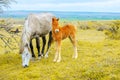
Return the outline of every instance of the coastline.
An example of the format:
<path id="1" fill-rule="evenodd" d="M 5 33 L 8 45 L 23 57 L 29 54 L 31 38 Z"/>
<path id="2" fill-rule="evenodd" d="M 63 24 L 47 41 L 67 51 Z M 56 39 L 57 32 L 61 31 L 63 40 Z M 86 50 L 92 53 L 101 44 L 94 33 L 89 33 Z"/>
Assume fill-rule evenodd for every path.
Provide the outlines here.
<path id="1" fill-rule="evenodd" d="M 55 16 L 64 20 L 71 20 L 69 21 L 73 20 L 71 21 L 75 20 L 79 20 L 82 21 L 91 20 L 89 21 L 94 20 L 92 21 L 101 20 L 120 20 L 120 13 L 110 12 L 78 12 L 64 11 L 26 11 L 22 10 L 18 11 L 17 10 L 15 11 L 6 11 L 0 14 L 0 18 L 9 18 L 20 19 L 24 19 L 30 14 L 37 14 L 42 13 L 46 12 L 44 13 L 48 12 L 54 14 Z"/>

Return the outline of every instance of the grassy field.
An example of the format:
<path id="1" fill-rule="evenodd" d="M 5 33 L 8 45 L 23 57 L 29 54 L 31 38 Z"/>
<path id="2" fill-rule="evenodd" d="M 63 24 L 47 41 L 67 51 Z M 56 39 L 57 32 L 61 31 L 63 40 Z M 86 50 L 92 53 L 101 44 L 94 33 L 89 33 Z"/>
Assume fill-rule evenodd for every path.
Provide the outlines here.
<path id="1" fill-rule="evenodd" d="M 4 47 L 0 47 L 0 80 L 120 80 L 120 40 L 113 40 L 107 39 L 105 33 L 104 35 L 104 31 L 98 31 L 95 29 L 82 30 L 78 28 L 77 31 L 77 40 L 78 46 L 77 44 L 78 50 L 78 59 L 74 60 L 73 58 L 72 60 L 73 49 L 72 45 L 69 40 L 70 39 L 66 39 L 62 41 L 62 49 L 61 53 L 62 57 L 62 61 L 59 63 L 54 63 L 53 60 L 55 52 L 55 44 L 53 43 L 50 49 L 50 51 L 49 58 L 43 58 L 40 60 L 36 59 L 35 61 L 30 61 L 30 66 L 27 68 L 23 68 L 21 63 L 21 56 L 22 55 L 18 54 L 18 49 L 11 51 L 7 53 L 3 53 L 4 51 L 2 50 L 6 50 L 10 48 Z M 17 49 L 18 48 L 18 44 L 13 41 L 12 44 L 16 45 Z M 34 50 L 37 56 L 37 51 L 35 47 Z M 20 38 L 20 37 L 17 38 L 18 43 Z M 0 41 L 1 45 L 2 43 L 2 41 Z M 36 45 L 35 43 L 34 46 Z"/>

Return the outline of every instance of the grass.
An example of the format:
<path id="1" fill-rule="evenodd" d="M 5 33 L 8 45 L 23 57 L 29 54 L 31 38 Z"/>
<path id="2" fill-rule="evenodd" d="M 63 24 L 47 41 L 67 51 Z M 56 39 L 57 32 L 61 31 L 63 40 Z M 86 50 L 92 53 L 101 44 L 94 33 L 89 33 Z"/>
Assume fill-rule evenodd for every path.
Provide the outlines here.
<path id="1" fill-rule="evenodd" d="M 95 30 L 96 29 L 82 30 L 78 29 L 77 34 L 77 38 L 78 46 L 77 44 L 78 50 L 78 55 L 79 53 L 78 59 L 72 59 L 73 49 L 72 45 L 69 40 L 70 39 L 66 39 L 62 41 L 62 51 L 61 49 L 62 61 L 59 63 L 54 63 L 53 60 L 55 52 L 55 44 L 52 44 L 50 51 L 49 58 L 45 59 L 46 58 L 42 58 L 41 60 L 36 59 L 35 61 L 30 61 L 30 66 L 27 68 L 23 68 L 21 63 L 22 63 L 20 54 L 18 54 L 18 49 L 15 51 L 11 51 L 8 53 L 4 53 L 3 55 L 1 51 L 0 54 L 0 80 L 119 80 L 120 78 L 120 41 L 118 40 L 112 40 L 106 39 L 104 32 Z M 34 51 L 35 50 L 36 55 L 37 55 L 37 51 L 35 47 Z M 7 49 L 1 47 L 0 50 Z M 14 44 L 17 44 L 13 42 L 11 42 Z M 19 38 L 17 38 L 18 40 L 19 42 Z M 34 46 L 36 45 L 35 43 Z"/>

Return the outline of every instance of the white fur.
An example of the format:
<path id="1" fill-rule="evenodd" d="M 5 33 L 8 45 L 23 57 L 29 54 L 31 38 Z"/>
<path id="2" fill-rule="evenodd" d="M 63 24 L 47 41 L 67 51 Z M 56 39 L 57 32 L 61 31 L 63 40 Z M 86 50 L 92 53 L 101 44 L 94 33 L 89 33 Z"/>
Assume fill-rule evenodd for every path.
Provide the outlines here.
<path id="1" fill-rule="evenodd" d="M 55 16 L 53 14 L 49 13 L 43 13 L 39 14 L 31 14 L 26 18 L 24 26 L 22 33 L 21 42 L 21 48 L 20 46 L 21 49 L 19 50 L 24 50 L 22 53 L 22 64 L 23 66 L 27 65 L 28 67 L 31 55 L 28 49 L 30 49 L 30 45 L 29 42 L 30 44 L 30 39 L 31 39 L 37 36 L 38 37 L 44 36 L 49 33 L 52 29 L 51 23 L 52 25 L 52 18 Z"/>
<path id="2" fill-rule="evenodd" d="M 31 57 L 31 55 L 27 47 L 25 47 L 23 52 L 22 55 L 22 64 L 24 68 L 26 64 L 28 66 L 29 66 L 29 62 Z"/>

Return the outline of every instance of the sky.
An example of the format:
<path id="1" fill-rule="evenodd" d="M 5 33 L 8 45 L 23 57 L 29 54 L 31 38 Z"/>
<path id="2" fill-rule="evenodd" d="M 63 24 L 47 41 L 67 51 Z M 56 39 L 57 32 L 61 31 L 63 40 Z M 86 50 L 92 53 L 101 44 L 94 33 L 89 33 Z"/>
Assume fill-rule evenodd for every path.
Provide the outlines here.
<path id="1" fill-rule="evenodd" d="M 50 11 L 76 11 L 87 12 L 85 11 L 90 12 L 120 12 L 120 0 L 16 0 L 16 3 L 12 3 L 10 6 L 12 7 L 7 10 L 35 10 Z"/>

